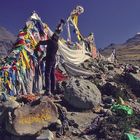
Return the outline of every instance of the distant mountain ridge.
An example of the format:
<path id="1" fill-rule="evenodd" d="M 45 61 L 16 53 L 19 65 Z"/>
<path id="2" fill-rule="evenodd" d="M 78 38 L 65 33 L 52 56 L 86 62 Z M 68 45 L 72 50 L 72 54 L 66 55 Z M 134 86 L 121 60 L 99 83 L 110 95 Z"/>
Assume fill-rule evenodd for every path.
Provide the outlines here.
<path id="1" fill-rule="evenodd" d="M 0 27 L 0 41 L 2 41 L 9 40 L 14 42 L 16 39 L 16 37 L 10 32 L 5 28 L 1 26 Z"/>
<path id="2" fill-rule="evenodd" d="M 130 45 L 132 45 L 130 44 L 135 45 L 140 45 L 140 33 L 137 33 L 135 36 L 127 40 L 126 43 L 123 44 Z"/>
<path id="3" fill-rule="evenodd" d="M 129 39 L 124 43 L 120 44 L 113 44 L 113 43 L 111 44 L 107 47 L 102 50 L 101 49 L 101 54 L 102 54 L 107 57 L 108 56 L 110 55 L 114 48 L 115 50 L 116 48 L 116 53 L 118 61 L 123 62 L 139 64 L 140 66 L 140 33 L 137 33 L 135 36 Z"/>
<path id="4" fill-rule="evenodd" d="M 12 49 L 13 45 L 13 44 L 16 40 L 16 37 L 10 32 L 5 28 L 0 26 L 0 56 L 1 58 L 6 56 L 7 54 L 8 56 L 8 52 Z"/>

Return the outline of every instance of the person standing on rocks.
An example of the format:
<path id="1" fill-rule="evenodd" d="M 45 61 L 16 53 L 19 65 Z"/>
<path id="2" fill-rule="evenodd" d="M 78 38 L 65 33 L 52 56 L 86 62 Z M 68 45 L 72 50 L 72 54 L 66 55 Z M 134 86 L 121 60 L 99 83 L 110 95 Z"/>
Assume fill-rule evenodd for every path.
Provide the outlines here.
<path id="1" fill-rule="evenodd" d="M 53 37 L 51 37 L 47 40 L 41 41 L 40 40 L 39 45 L 47 45 L 46 52 L 46 62 L 45 77 L 45 95 L 52 95 L 52 93 L 54 93 L 56 88 L 55 73 L 55 71 L 56 55 L 58 48 L 58 42 L 61 31 L 62 33 L 63 24 L 64 26 L 64 21 L 62 18 L 61 20 L 52 36 Z"/>

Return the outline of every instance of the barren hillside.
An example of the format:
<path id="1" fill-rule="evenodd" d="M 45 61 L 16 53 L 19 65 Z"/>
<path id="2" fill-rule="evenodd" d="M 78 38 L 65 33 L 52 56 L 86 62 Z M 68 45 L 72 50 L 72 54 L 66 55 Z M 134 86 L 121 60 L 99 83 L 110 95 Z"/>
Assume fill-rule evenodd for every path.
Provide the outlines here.
<path id="1" fill-rule="evenodd" d="M 113 49 L 117 49 L 116 50 L 117 59 L 121 62 L 124 62 L 136 64 L 140 65 L 140 35 L 138 32 L 135 36 L 127 40 L 125 43 L 121 44 L 111 44 L 107 47 L 101 51 L 102 54 L 106 56 L 109 56 Z"/>

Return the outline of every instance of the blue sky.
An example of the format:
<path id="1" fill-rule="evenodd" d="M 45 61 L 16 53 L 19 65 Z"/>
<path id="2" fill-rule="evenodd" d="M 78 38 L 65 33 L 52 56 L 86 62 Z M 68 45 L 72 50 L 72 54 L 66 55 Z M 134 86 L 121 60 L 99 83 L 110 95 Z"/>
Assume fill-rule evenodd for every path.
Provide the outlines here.
<path id="1" fill-rule="evenodd" d="M 44 22 L 48 23 L 52 30 L 54 30 L 56 25 L 61 18 L 66 19 L 70 13 L 72 9 L 78 5 L 84 6 L 85 11 L 79 18 L 79 27 L 83 35 L 86 36 L 91 32 L 94 32 L 95 36 L 95 42 L 98 48 L 102 48 L 107 46 L 111 43 L 123 43 L 129 38 L 133 36 L 138 32 L 140 32 L 140 0 L 1 0 L 0 9 L 0 25 L 3 26 L 16 35 L 17 35 L 18 31 L 22 28 L 33 10 L 37 12 Z"/>

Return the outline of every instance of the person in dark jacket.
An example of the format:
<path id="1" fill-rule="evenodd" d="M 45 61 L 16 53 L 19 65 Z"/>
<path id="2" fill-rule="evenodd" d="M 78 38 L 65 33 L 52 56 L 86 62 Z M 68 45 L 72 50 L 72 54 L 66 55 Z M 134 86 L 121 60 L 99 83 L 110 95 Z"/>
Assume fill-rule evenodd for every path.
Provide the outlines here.
<path id="1" fill-rule="evenodd" d="M 50 39 L 42 41 L 39 42 L 40 45 L 47 45 L 46 52 L 46 64 L 45 79 L 46 86 L 45 89 L 46 89 L 45 94 L 47 95 L 51 95 L 53 92 L 54 94 L 54 92 L 56 88 L 55 73 L 55 67 L 56 59 L 56 55 L 58 48 L 58 42 L 61 31 L 62 33 L 62 28 L 64 24 L 64 20 L 61 20 L 55 31 Z"/>

